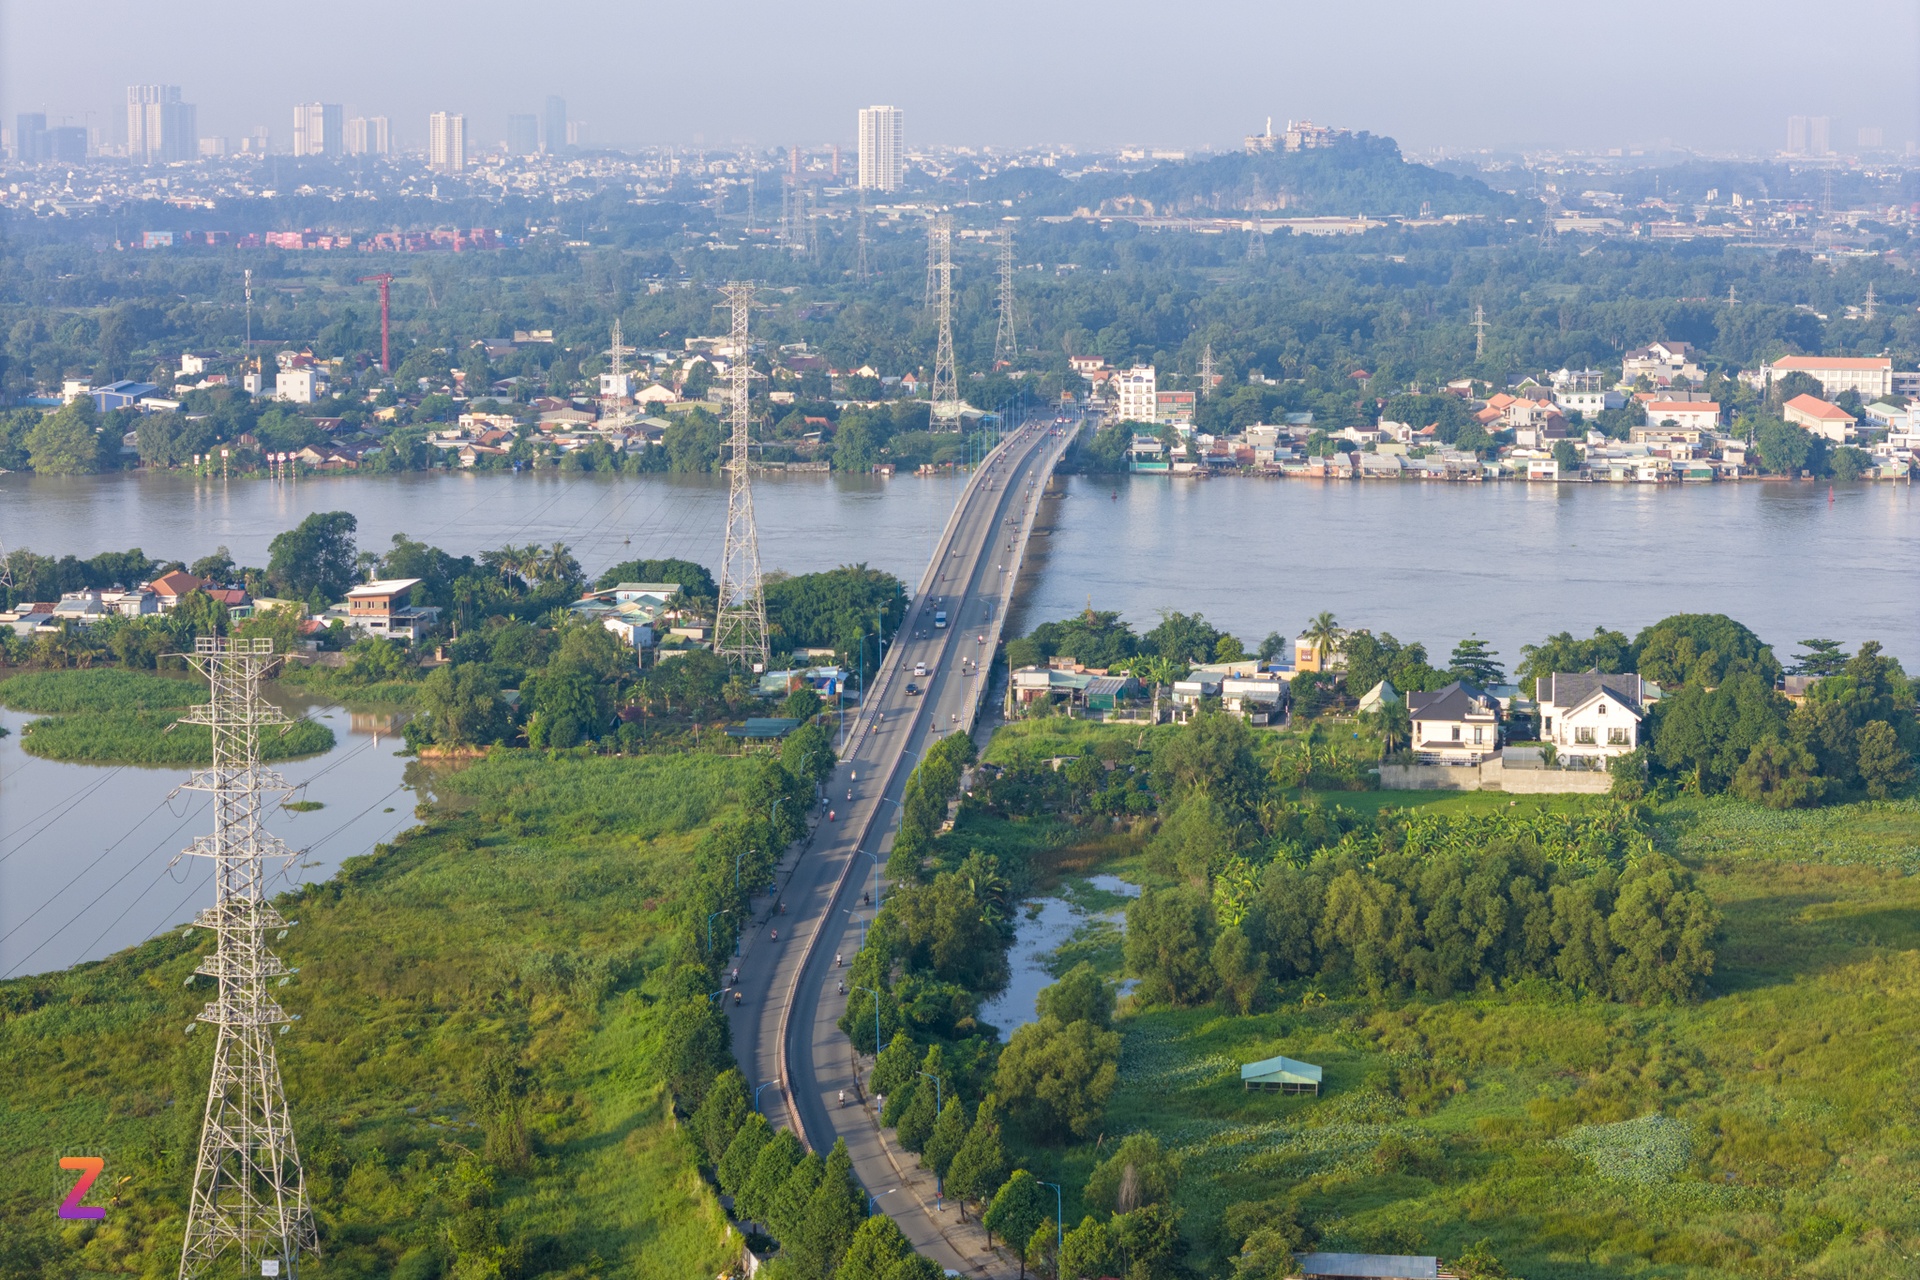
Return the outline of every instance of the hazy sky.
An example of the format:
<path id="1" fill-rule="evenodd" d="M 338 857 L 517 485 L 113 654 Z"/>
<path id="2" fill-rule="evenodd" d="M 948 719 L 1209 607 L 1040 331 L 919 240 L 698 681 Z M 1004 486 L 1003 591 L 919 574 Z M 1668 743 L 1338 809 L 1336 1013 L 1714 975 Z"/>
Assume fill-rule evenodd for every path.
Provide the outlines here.
<path id="1" fill-rule="evenodd" d="M 1674 0 L 1664 5 L 1505 0 L 1278 3 L 1002 0 L 705 4 L 563 0 L 547 3 L 338 0 L 297 5 L 226 0 L 0 0 L 0 113 L 45 109 L 57 116 L 111 121 L 130 82 L 178 83 L 197 108 L 201 134 L 238 136 L 263 123 L 287 146 L 294 101 L 319 99 L 391 119 L 401 145 L 422 145 L 430 110 L 465 111 L 470 145 L 498 142 L 508 113 L 537 111 L 546 93 L 561 93 L 596 142 L 614 145 L 851 144 L 857 107 L 887 101 L 905 108 L 909 143 L 1233 146 L 1242 134 L 1292 116 L 1393 135 L 1407 147 L 1658 146 L 1778 149 L 1788 114 L 1832 115 L 1834 145 L 1850 148 L 1861 126 L 1881 127 L 1890 147 L 1920 140 L 1920 6 L 1909 0 Z"/>

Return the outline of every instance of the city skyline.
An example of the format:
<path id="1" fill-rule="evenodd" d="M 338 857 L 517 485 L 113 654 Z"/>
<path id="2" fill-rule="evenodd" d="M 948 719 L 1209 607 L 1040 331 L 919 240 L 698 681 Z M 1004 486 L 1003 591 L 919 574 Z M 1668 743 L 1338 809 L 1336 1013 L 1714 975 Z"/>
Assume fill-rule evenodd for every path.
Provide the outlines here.
<path id="1" fill-rule="evenodd" d="M 243 138 L 267 126 L 276 151 L 289 151 L 291 108 L 300 101 L 343 104 L 347 115 L 391 119 L 395 149 L 425 149 L 428 116 L 443 109 L 468 118 L 470 152 L 490 151 L 506 139 L 509 116 L 535 114 L 561 89 L 604 146 L 770 147 L 854 142 L 854 114 L 862 103 L 889 102 L 914 117 L 914 145 L 1230 148 L 1267 118 L 1308 118 L 1394 136 L 1410 149 L 1660 148 L 1759 153 L 1784 150 L 1789 116 L 1830 119 L 1833 149 L 1846 152 L 1874 132 L 1895 152 L 1920 139 L 1920 89 L 1901 66 L 1920 38 L 1920 16 L 1908 6 L 1852 0 L 1795 36 L 1791 62 L 1780 57 L 1777 23 L 1797 20 L 1785 4 L 1696 3 L 1686 15 L 1695 29 L 1714 32 L 1713 62 L 1650 56 L 1629 17 L 1535 11 L 1500 2 L 1440 14 L 1398 3 L 1371 4 L 1369 15 L 1219 4 L 1172 19 L 1143 5 L 1022 10 L 996 1 L 969 6 L 958 22 L 906 12 L 876 32 L 842 4 L 800 15 L 768 11 L 734 52 L 746 83 L 780 84 L 780 91 L 719 98 L 703 90 L 712 70 L 697 60 L 667 59 L 647 68 L 650 94 L 620 93 L 616 41 L 594 41 L 583 33 L 643 27 L 648 17 L 596 3 L 571 5 L 575 21 L 545 25 L 503 42 L 448 26 L 441 6 L 393 10 L 346 0 L 338 22 L 307 33 L 298 53 L 235 62 L 228 47 L 167 24 L 162 14 L 116 0 L 79 6 L 8 9 L 0 35 L 0 116 L 45 112 L 50 123 L 97 128 L 103 144 L 123 143 L 109 109 L 132 83 L 182 85 L 203 137 Z M 1113 78 L 1087 38 L 1100 32 L 1141 35 L 1151 23 L 1156 62 L 1180 91 L 1143 96 Z M 105 26 L 123 35 L 81 67 L 45 55 Z M 944 65 L 969 67 L 966 88 L 927 74 L 924 53 L 935 39 L 946 42 Z M 436 63 L 400 63 L 413 33 L 447 53 Z M 242 21 L 240 6 L 214 2 L 207 22 Z M 838 65 L 845 74 L 794 78 L 792 67 Z M 367 50 L 367 32 L 378 29 L 391 56 Z"/>

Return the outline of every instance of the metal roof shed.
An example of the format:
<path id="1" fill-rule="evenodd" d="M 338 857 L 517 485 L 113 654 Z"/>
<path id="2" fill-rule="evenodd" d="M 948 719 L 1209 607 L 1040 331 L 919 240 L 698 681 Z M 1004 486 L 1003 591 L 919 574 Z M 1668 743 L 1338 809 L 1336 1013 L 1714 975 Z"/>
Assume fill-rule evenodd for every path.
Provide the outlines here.
<path id="1" fill-rule="evenodd" d="M 1313 1252 L 1295 1255 L 1294 1273 L 1309 1280 L 1442 1280 L 1447 1274 L 1439 1265 L 1438 1258 L 1431 1256 L 1381 1255 Z"/>
<path id="2" fill-rule="evenodd" d="M 1244 1089 L 1251 1090 L 1256 1088 L 1291 1094 L 1319 1094 L 1323 1073 L 1321 1067 L 1296 1061 L 1282 1056 L 1276 1057 L 1242 1066 L 1241 1073 Z"/>

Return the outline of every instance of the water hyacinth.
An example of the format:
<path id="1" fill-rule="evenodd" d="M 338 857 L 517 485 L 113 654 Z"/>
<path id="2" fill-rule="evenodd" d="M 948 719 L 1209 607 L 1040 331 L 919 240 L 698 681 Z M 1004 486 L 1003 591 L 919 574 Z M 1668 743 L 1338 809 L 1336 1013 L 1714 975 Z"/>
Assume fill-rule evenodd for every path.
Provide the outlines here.
<path id="1" fill-rule="evenodd" d="M 1569 1130 L 1554 1145 L 1589 1158 L 1597 1175 L 1610 1180 L 1646 1184 L 1666 1182 L 1685 1169 L 1692 1158 L 1692 1144 L 1688 1126 L 1655 1112 L 1636 1119 L 1608 1124 L 1586 1125 Z"/>

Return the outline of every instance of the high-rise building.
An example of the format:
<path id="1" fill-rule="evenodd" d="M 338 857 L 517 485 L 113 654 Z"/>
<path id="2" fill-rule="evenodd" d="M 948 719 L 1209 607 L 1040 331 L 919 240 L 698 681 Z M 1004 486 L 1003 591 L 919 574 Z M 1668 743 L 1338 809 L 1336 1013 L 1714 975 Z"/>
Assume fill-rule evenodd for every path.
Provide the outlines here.
<path id="1" fill-rule="evenodd" d="M 542 124 L 544 149 L 550 153 L 557 153 L 566 149 L 571 142 L 568 125 L 566 101 L 558 95 L 549 95 L 546 99 Z"/>
<path id="2" fill-rule="evenodd" d="M 43 158 L 60 163 L 72 163 L 85 161 L 89 153 L 89 132 L 84 126 L 53 126 L 46 131 Z"/>
<path id="3" fill-rule="evenodd" d="M 435 172 L 456 173 L 464 171 L 467 161 L 464 114 L 436 112 L 430 116 L 429 145 L 429 165 Z"/>
<path id="4" fill-rule="evenodd" d="M 1808 149 L 1810 154 L 1817 156 L 1824 156 L 1832 154 L 1830 135 L 1830 118 L 1826 116 L 1815 116 L 1808 119 Z"/>
<path id="5" fill-rule="evenodd" d="M 13 143 L 13 153 L 16 160 L 25 163 L 29 163 L 49 158 L 47 151 L 49 143 L 45 113 L 21 113 L 17 115 Z"/>
<path id="6" fill-rule="evenodd" d="M 1803 115 L 1793 115 L 1788 118 L 1786 151 L 1787 155 L 1805 155 L 1807 151 L 1807 118 Z"/>
<path id="7" fill-rule="evenodd" d="M 294 107 L 293 152 L 296 156 L 313 156 L 338 157 L 344 153 L 344 113 L 342 105 L 314 102 L 299 104 Z"/>
<path id="8" fill-rule="evenodd" d="M 540 149 L 540 118 L 532 114 L 514 114 L 507 117 L 506 145 L 509 155 L 524 156 L 536 154 Z"/>
<path id="9" fill-rule="evenodd" d="M 1884 145 L 1884 132 L 1882 127 L 1876 126 L 1862 126 L 1857 129 L 1856 138 L 1856 145 L 1861 150 L 1880 150 Z"/>
<path id="10" fill-rule="evenodd" d="M 566 148 L 575 149 L 586 147 L 589 139 L 588 124 L 585 120 L 568 120 L 565 127 Z"/>
<path id="11" fill-rule="evenodd" d="M 387 155 L 392 151 L 388 118 L 382 116 L 350 118 L 346 123 L 345 134 L 345 148 L 348 155 Z"/>
<path id="12" fill-rule="evenodd" d="M 891 192 L 900 188 L 903 171 L 903 112 L 894 106 L 874 105 L 858 112 L 858 184 L 859 188 Z"/>
<path id="13" fill-rule="evenodd" d="M 197 114 L 195 105 L 182 102 L 180 87 L 164 85 L 135 85 L 127 88 L 127 128 L 129 157 L 147 163 L 194 160 L 198 151 Z"/>

